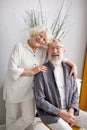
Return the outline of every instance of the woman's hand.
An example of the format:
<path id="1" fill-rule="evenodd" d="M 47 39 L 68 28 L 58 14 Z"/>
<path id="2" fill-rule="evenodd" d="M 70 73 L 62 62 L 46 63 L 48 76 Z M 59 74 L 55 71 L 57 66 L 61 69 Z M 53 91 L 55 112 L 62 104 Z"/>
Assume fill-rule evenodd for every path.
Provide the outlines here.
<path id="1" fill-rule="evenodd" d="M 40 72 L 45 72 L 47 69 L 47 67 L 43 65 L 36 67 L 32 70 L 33 74 L 34 75 Z"/>
<path id="2" fill-rule="evenodd" d="M 71 75 L 73 75 L 75 81 L 77 77 L 77 68 L 75 64 L 74 64 L 71 69 L 70 74 Z"/>
<path id="3" fill-rule="evenodd" d="M 40 72 L 40 71 L 45 72 L 47 69 L 47 67 L 43 65 L 36 67 L 35 68 L 31 70 L 27 69 L 24 69 L 23 73 L 19 76 L 31 76 L 36 74 Z"/>

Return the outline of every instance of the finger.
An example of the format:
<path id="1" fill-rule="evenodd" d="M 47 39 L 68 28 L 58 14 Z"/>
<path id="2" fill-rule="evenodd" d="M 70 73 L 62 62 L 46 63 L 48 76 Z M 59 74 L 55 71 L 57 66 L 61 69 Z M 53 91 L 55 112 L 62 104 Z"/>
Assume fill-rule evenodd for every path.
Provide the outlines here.
<path id="1" fill-rule="evenodd" d="M 42 68 L 41 71 L 45 71 L 44 72 L 48 70 L 44 68 Z"/>
<path id="2" fill-rule="evenodd" d="M 75 81 L 77 77 L 74 73 L 73 79 L 74 78 Z"/>
<path id="3" fill-rule="evenodd" d="M 42 66 L 41 69 L 43 70 L 47 70 L 47 67 L 46 66 Z"/>
<path id="4" fill-rule="evenodd" d="M 69 75 L 71 76 L 72 74 L 75 81 L 77 77 L 77 74 L 72 71 L 71 71 Z"/>
<path id="5" fill-rule="evenodd" d="M 42 67 L 47 69 L 47 67 L 43 65 Z"/>
<path id="6" fill-rule="evenodd" d="M 73 115 L 72 114 L 72 119 L 76 121 L 76 117 Z"/>
<path id="7" fill-rule="evenodd" d="M 70 124 L 71 128 L 72 127 L 76 124 L 71 123 L 73 124 Z"/>
<path id="8" fill-rule="evenodd" d="M 75 123 L 75 121 L 73 120 L 72 121 L 71 119 L 70 124 L 72 127 Z"/>
<path id="9" fill-rule="evenodd" d="M 70 77 L 73 73 L 71 69 L 69 76 L 70 74 Z"/>

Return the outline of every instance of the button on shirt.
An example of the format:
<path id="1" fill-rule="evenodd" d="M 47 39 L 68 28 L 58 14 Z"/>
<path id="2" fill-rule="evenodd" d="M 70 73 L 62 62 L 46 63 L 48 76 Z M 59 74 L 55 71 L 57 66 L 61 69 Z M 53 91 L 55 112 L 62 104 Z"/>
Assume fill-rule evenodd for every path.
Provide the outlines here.
<path id="1" fill-rule="evenodd" d="M 33 76 L 20 76 L 24 70 L 24 69 L 28 69 L 30 70 L 39 65 L 41 65 L 45 62 L 46 58 L 46 48 L 38 48 L 35 53 L 32 50 L 27 43 L 27 42 L 25 43 L 20 43 L 16 45 L 11 55 L 9 62 L 8 73 L 4 87 L 4 93 L 3 95 L 5 100 L 9 102 L 16 103 L 17 103 L 21 102 L 26 101 L 34 97 L 33 90 Z"/>
<path id="2" fill-rule="evenodd" d="M 66 103 L 65 98 L 65 88 L 64 77 L 62 65 L 57 65 L 59 66 L 55 66 L 54 73 L 55 78 L 57 86 L 58 86 L 58 88 L 61 100 L 61 106 L 64 110 L 66 108 L 66 104 L 65 101 Z"/>

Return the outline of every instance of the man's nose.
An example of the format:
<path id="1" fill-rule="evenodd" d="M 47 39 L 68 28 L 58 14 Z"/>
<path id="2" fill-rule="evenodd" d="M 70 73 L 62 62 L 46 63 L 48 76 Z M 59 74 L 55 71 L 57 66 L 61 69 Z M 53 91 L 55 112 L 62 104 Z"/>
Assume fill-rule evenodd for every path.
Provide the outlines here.
<path id="1" fill-rule="evenodd" d="M 53 52 L 57 52 L 58 50 L 59 49 L 55 48 L 54 47 Z"/>

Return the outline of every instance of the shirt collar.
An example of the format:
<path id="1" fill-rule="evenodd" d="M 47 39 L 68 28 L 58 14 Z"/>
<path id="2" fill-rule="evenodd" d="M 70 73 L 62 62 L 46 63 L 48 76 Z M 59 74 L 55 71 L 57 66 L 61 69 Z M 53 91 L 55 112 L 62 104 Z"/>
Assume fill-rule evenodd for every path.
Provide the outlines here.
<path id="1" fill-rule="evenodd" d="M 28 49 L 34 53 L 32 49 L 28 43 L 27 44 L 27 40 L 24 44 L 24 47 Z M 38 47 L 36 52 L 40 49 Z"/>
<path id="2" fill-rule="evenodd" d="M 50 60 L 49 59 L 48 64 L 51 68 L 51 69 L 55 69 L 54 65 L 52 64 Z M 64 67 L 66 67 L 66 63 L 62 62 L 61 66 L 62 65 Z"/>

